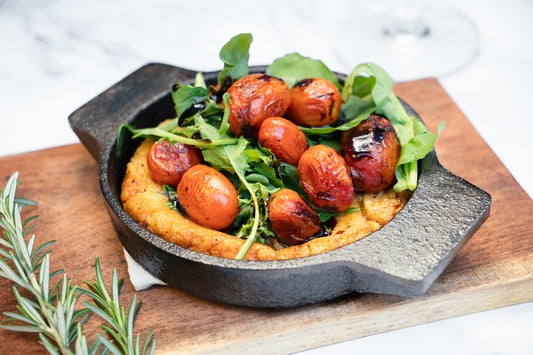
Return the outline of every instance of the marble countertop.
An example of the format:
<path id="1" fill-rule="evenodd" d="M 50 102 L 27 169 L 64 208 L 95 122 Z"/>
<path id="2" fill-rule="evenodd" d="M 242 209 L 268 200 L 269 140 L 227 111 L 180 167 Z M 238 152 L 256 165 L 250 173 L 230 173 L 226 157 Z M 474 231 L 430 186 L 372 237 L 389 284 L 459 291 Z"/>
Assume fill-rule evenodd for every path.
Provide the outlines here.
<path id="1" fill-rule="evenodd" d="M 148 62 L 161 62 L 198 70 L 215 70 L 221 67 L 218 50 L 233 35 L 247 31 L 254 35 L 249 64 L 263 64 L 292 51 L 323 60 L 331 69 L 346 73 L 352 69 L 338 54 L 359 47 L 370 34 L 371 26 L 361 29 L 361 24 L 371 18 L 375 24 L 385 20 L 380 11 L 390 9 L 390 1 L 375 1 L 370 5 L 360 1 L 236 1 L 205 1 L 136 0 L 128 1 L 0 0 L 0 156 L 4 156 L 78 142 L 67 121 L 71 112 L 131 72 Z M 530 85 L 533 81 L 533 27 L 530 18 L 533 13 L 533 2 L 527 0 L 450 1 L 426 2 L 440 10 L 452 9 L 477 27 L 475 46 L 445 53 L 451 63 L 467 51 L 472 52 L 471 60 L 452 71 L 417 71 L 405 73 L 386 58 L 379 62 L 375 59 L 379 48 L 368 51 L 354 51 L 353 64 L 375 60 L 399 80 L 408 80 L 423 76 L 435 76 L 527 193 L 533 197 L 532 131 L 533 127 L 529 105 L 533 91 Z M 527 303 L 383 333 L 308 351 L 304 354 L 336 353 L 341 354 L 426 354 L 430 348 L 432 354 L 533 354 L 533 303 Z M 339 41 L 343 32 L 356 29 L 352 42 Z"/>

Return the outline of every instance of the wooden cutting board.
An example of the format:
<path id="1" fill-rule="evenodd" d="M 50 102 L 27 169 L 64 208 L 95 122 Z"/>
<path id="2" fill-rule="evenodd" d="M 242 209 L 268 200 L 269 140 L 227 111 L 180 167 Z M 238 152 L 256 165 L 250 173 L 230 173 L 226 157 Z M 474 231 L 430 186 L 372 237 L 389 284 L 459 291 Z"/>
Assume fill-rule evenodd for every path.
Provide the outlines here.
<path id="1" fill-rule="evenodd" d="M 154 326 L 158 353 L 236 353 L 240 352 L 285 353 L 299 351 L 422 323 L 525 302 L 533 301 L 533 202 L 467 120 L 435 79 L 396 84 L 395 91 L 420 114 L 432 132 L 436 132 L 438 121 L 444 121 L 447 127 L 435 146 L 440 160 L 448 169 L 490 193 L 494 199 L 490 217 L 457 256 L 424 296 L 416 298 L 369 294 L 353 294 L 328 302 L 292 309 L 251 309 L 212 303 L 166 287 L 154 287 L 136 294 L 143 304 L 136 319 L 136 330 L 144 336 Z M 122 303 L 127 306 L 135 292 L 128 280 L 127 267 L 122 249 L 107 213 L 99 188 L 96 163 L 80 143 L 18 155 L 0 158 L 0 181 L 2 188 L 13 171 L 20 171 L 19 195 L 39 202 L 39 206 L 25 208 L 26 215 L 38 214 L 36 232 L 39 244 L 54 238 L 51 256 L 52 269 L 63 269 L 78 285 L 94 277 L 94 259 L 99 256 L 105 279 L 110 281 L 113 268 L 117 269 L 119 277 L 125 279 L 121 292 Z M 34 334 L 18 333 L 0 329 L 0 341 L 3 353 L 44 353 Z M 0 311 L 16 311 L 16 305 L 11 283 L 0 279 Z M 94 340 L 94 334 L 101 331 L 99 319 L 91 317 L 84 327 L 90 341 Z"/>

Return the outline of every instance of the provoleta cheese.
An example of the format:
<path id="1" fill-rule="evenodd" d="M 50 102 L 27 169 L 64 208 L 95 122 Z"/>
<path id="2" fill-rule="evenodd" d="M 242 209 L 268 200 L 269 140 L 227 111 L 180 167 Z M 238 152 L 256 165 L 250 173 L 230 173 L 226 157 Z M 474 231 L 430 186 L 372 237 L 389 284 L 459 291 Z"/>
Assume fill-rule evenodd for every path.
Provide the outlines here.
<path id="1" fill-rule="evenodd" d="M 149 231 L 172 243 L 197 252 L 225 258 L 235 258 L 245 240 L 233 236 L 220 231 L 213 230 L 199 225 L 176 211 L 172 210 L 166 205 L 167 197 L 162 194 L 162 186 L 154 181 L 147 166 L 147 157 L 149 149 L 154 142 L 146 139 L 139 147 L 128 164 L 122 188 L 121 199 L 125 210 L 132 218 Z M 335 217 L 336 223 L 330 235 L 312 239 L 300 245 L 282 248 L 277 250 L 269 246 L 258 243 L 254 243 L 245 255 L 244 259 L 253 260 L 277 260 L 290 259 L 314 255 L 341 247 L 356 241 L 366 236 L 391 220 L 405 204 L 408 198 L 408 193 L 397 194 L 391 188 L 378 193 L 357 194 L 352 207 L 359 207 L 359 212 L 346 213 Z"/>

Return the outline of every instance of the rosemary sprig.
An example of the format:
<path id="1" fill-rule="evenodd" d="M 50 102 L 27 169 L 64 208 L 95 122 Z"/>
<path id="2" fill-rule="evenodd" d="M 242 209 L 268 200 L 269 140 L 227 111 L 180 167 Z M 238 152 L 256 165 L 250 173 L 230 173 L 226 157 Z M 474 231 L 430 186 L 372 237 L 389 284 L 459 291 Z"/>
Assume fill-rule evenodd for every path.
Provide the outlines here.
<path id="1" fill-rule="evenodd" d="M 21 313 L 11 312 L 3 312 L 8 318 L 2 321 L 1 328 L 14 331 L 33 332 L 39 334 L 39 341 L 50 354 L 94 354 L 98 353 L 129 354 L 139 354 L 140 336 L 133 338 L 133 319 L 140 305 L 134 296 L 126 318 L 119 302 L 118 289 L 121 282 L 117 280 L 116 269 L 113 273 L 112 288 L 112 298 L 110 298 L 103 280 L 98 259 L 96 259 L 96 270 L 95 283 L 86 283 L 90 290 L 71 285 L 73 280 L 68 280 L 65 274 L 55 283 L 51 280 L 63 270 L 50 271 L 50 247 L 55 241 L 47 242 L 35 248 L 35 233 L 28 237 L 35 224 L 29 225 L 37 216 L 33 216 L 22 222 L 21 211 L 23 207 L 37 204 L 32 201 L 15 197 L 18 175 L 16 171 L 9 179 L 0 195 L 0 227 L 3 231 L 3 237 L 0 236 L 0 276 L 14 282 L 13 291 L 18 303 L 17 310 Z M 108 323 L 103 325 L 104 332 L 97 335 L 97 340 L 89 347 L 83 332 L 82 324 L 91 312 L 95 313 Z M 142 354 L 152 354 L 155 348 L 155 340 L 151 339 L 152 329 L 143 346 Z M 82 301 L 85 308 L 77 308 L 77 301 L 82 294 L 88 295 L 97 305 Z M 19 289 L 23 289 L 28 296 L 22 295 Z M 106 334 L 110 334 L 111 339 L 106 338 Z M 118 346 L 113 343 L 113 339 L 117 342 Z"/>
<path id="2" fill-rule="evenodd" d="M 134 343 L 133 329 L 134 317 L 142 302 L 137 303 L 135 294 L 132 300 L 126 317 L 124 307 L 120 307 L 119 298 L 119 287 L 123 280 L 117 280 L 117 274 L 116 270 L 113 271 L 112 280 L 112 296 L 108 293 L 101 273 L 99 263 L 97 258 L 96 265 L 96 275 L 94 278 L 94 283 L 89 282 L 85 282 L 90 289 L 83 289 L 83 292 L 92 298 L 96 305 L 83 301 L 82 304 L 90 310 L 104 319 L 108 323 L 102 325 L 103 329 L 112 336 L 119 346 L 115 346 L 112 342 L 102 335 L 98 333 L 98 339 L 103 343 L 106 348 L 110 350 L 115 354 L 140 354 L 140 335 L 137 335 Z M 150 345 L 153 327 L 148 335 L 141 353 L 146 354 Z M 155 346 L 155 340 L 153 340 L 149 354 L 153 353 Z"/>

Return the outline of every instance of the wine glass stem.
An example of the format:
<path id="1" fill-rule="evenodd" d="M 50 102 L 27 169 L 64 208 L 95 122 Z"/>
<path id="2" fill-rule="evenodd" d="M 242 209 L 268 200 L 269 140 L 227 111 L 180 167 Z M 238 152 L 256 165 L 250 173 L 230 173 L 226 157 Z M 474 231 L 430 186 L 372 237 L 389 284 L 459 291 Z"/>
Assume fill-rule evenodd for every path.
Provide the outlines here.
<path id="1" fill-rule="evenodd" d="M 393 39 L 397 39 L 416 40 L 430 35 L 430 27 L 425 22 L 422 17 L 421 6 L 416 1 L 404 0 L 400 0 L 396 1 L 391 12 L 391 16 L 383 30 L 384 35 Z"/>

